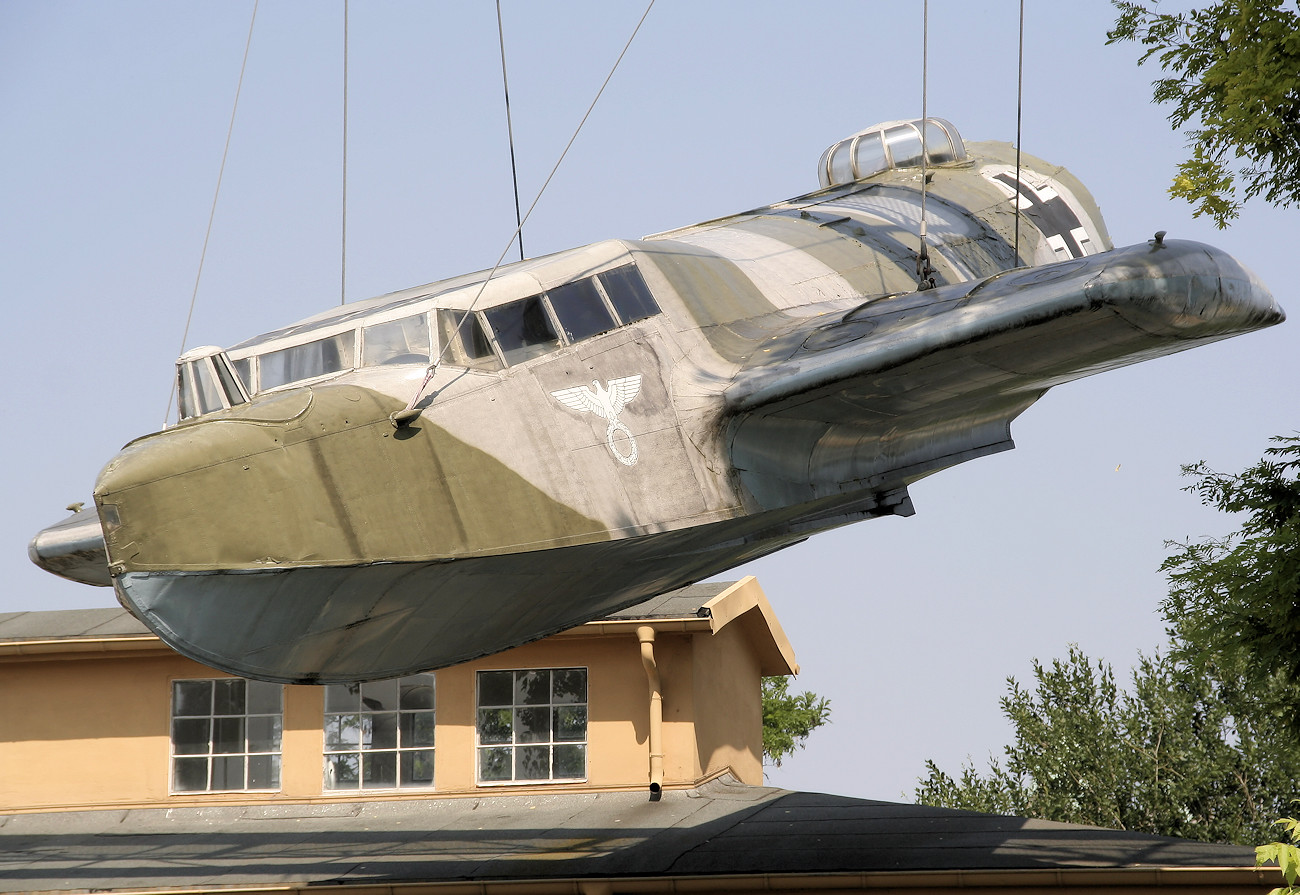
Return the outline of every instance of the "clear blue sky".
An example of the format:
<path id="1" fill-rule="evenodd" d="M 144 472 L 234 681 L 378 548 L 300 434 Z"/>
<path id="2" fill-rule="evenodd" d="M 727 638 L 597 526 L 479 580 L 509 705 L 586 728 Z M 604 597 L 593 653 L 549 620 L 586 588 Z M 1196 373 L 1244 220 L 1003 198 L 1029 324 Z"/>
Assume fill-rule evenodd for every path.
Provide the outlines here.
<path id="1" fill-rule="evenodd" d="M 1296 430 L 1297 329 L 1289 325 L 1055 389 L 1013 426 L 1018 449 L 934 476 L 913 489 L 916 517 L 869 522 L 826 535 L 738 571 L 760 576 L 805 669 L 797 684 L 831 697 L 835 721 L 770 779 L 783 786 L 892 800 L 909 793 L 927 757 L 953 772 L 966 755 L 981 763 L 1009 738 L 996 704 L 1009 674 L 1026 681 L 1031 659 L 1064 655 L 1071 641 L 1122 669 L 1164 642 L 1158 614 L 1164 540 L 1223 533 L 1230 526 L 1180 490 L 1179 464 L 1201 459 L 1233 471 L 1260 457 L 1270 435 Z M 26 560 L 26 540 L 89 495 L 97 470 L 128 440 L 161 424 L 204 237 L 252 7 L 251 2 L 0 0 L 0 295 L 5 313 L 1 612 L 114 605 L 111 593 L 46 576 Z M 816 187 L 815 161 L 828 144 L 874 122 L 921 113 L 921 3 L 660 1 L 524 233 L 529 255 L 612 237 L 635 237 L 791 197 Z M 347 297 L 354 300 L 492 265 L 515 226 L 493 3 L 351 2 Z M 342 2 L 262 1 L 188 346 L 231 343 L 310 315 L 340 301 Z M 1141 242 L 1157 230 L 1222 246 L 1259 273 L 1293 314 L 1295 214 L 1250 204 L 1238 225 L 1221 234 L 1164 193 L 1184 143 L 1149 100 L 1153 69 L 1138 69 L 1134 47 L 1105 47 L 1109 4 L 1028 2 L 1023 148 L 1069 168 L 1094 191 L 1117 246 Z M 636 2 L 503 2 L 522 194 L 535 195 L 644 8 Z M 929 112 L 953 120 L 968 139 L 1015 139 L 1016 1 L 975 4 L 934 0 L 930 16 Z"/>

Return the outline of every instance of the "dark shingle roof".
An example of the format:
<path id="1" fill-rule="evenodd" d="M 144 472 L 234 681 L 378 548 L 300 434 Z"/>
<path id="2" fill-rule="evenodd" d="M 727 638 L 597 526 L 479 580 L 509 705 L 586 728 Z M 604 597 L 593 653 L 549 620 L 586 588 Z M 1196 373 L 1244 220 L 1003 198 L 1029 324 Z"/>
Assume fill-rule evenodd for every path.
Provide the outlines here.
<path id="1" fill-rule="evenodd" d="M 149 630 L 125 610 L 120 608 L 0 613 L 0 643 L 11 641 L 151 634 Z M 731 586 L 735 582 L 711 582 L 693 585 L 664 594 L 610 615 L 609 619 L 625 620 L 696 617 L 705 603 Z"/>
<path id="2" fill-rule="evenodd" d="M 611 614 L 608 619 L 624 620 L 674 618 L 687 618 L 699 616 L 704 605 L 727 589 L 733 586 L 736 582 L 706 582 L 692 585 L 667 593 Z"/>
<path id="3" fill-rule="evenodd" d="M 149 635 L 149 630 L 125 610 L 120 608 L 93 609 L 0 613 L 0 641 L 135 635 Z"/>
<path id="4" fill-rule="evenodd" d="M 623 877 L 1037 870 L 1196 868 L 1252 868 L 1253 850 L 1071 825 L 742 785 L 722 779 L 693 790 L 666 792 L 660 802 L 650 802 L 644 792 L 603 792 L 244 807 L 227 806 L 0 815 L 0 891 L 329 884 L 392 884 L 417 882 L 559 880 Z"/>

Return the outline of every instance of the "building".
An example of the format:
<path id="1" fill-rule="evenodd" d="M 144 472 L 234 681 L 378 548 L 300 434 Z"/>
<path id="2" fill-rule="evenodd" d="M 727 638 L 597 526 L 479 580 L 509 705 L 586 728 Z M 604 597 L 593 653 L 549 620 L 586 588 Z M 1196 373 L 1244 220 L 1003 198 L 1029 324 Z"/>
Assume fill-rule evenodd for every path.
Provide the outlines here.
<path id="1" fill-rule="evenodd" d="M 0 743 L 0 768 L 24 770 L 0 775 L 0 810 L 17 811 L 264 804 L 367 798 L 398 799 L 547 787 L 550 792 L 690 787 L 726 772 L 749 784 L 762 784 L 760 676 L 796 673 L 794 654 L 755 578 L 729 585 L 707 584 L 684 589 L 555 636 L 464 665 L 405 678 L 357 685 L 285 686 L 230 677 L 176 654 L 122 609 L 0 614 L 0 715 L 13 732 Z"/>
<path id="2" fill-rule="evenodd" d="M 505 893 L 917 889 L 1119 889 L 1133 892 L 1194 885 L 1201 892 L 1264 892 L 1278 881 L 1277 871 L 1255 871 L 1249 849 L 763 787 L 759 678 L 797 672 L 793 651 L 755 579 L 738 583 L 696 585 L 552 637 L 461 666 L 384 682 L 319 687 L 270 685 L 223 675 L 173 653 L 124 611 L 102 610 L 0 614 L 0 891 L 302 891 L 322 885 L 363 892 Z"/>

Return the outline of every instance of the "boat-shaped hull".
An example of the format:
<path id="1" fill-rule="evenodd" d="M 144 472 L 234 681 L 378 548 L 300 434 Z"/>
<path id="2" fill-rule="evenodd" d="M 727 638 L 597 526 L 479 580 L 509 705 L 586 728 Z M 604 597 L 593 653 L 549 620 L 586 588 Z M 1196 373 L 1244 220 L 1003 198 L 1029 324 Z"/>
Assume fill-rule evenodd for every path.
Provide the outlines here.
<path id="1" fill-rule="evenodd" d="M 347 682 L 397 676 L 456 664 L 565 630 L 801 541 L 811 533 L 876 515 L 912 512 L 904 491 L 866 499 L 820 506 L 814 519 L 772 513 L 679 531 L 550 550 L 434 562 L 396 562 L 346 567 L 305 567 L 217 572 L 127 572 L 114 578 L 120 600 L 172 648 L 204 664 L 242 676 L 287 683 Z"/>

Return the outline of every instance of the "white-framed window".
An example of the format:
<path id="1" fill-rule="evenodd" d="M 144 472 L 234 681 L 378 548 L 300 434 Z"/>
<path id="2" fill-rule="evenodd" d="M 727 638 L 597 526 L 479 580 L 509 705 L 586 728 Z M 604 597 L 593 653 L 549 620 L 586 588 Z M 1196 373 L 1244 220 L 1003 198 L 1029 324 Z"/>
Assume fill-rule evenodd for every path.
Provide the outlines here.
<path id="1" fill-rule="evenodd" d="M 493 784 L 550 781 L 580 781 L 586 779 L 588 707 L 586 667 L 527 670 L 485 671 L 477 672 L 477 776 L 480 784 Z"/>
<path id="2" fill-rule="evenodd" d="M 171 792 L 200 792 L 262 790 L 278 790 L 280 786 L 281 750 L 283 719 L 283 687 L 278 684 L 235 678 L 177 680 L 172 682 L 171 731 Z"/>
<path id="3" fill-rule="evenodd" d="M 401 788 L 431 788 L 434 782 L 435 678 L 431 672 L 394 679 L 356 684 L 330 684 L 325 687 L 325 717 L 324 789 L 328 791 Z"/>

